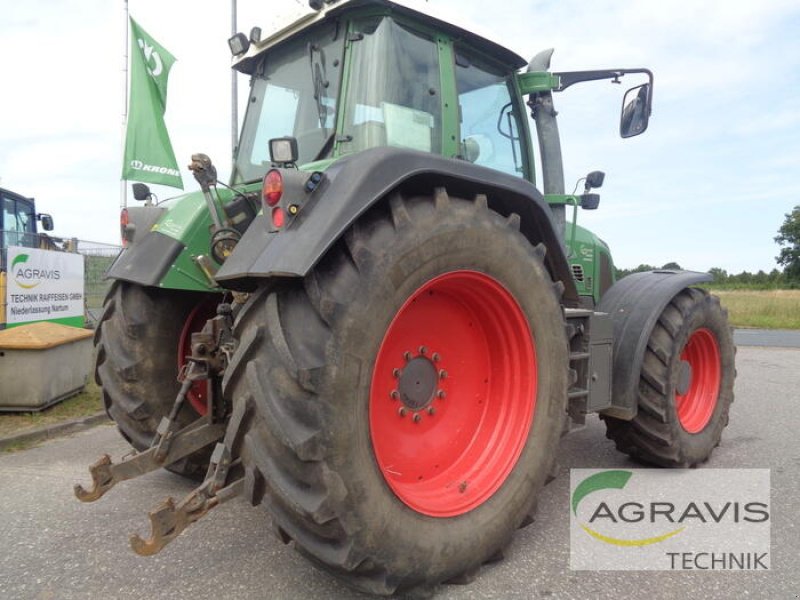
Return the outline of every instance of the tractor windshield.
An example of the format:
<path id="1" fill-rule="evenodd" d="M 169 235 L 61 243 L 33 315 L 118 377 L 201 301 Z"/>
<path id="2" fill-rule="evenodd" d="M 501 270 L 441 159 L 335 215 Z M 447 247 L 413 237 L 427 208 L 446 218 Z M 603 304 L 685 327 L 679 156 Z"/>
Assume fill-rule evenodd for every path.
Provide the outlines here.
<path id="1" fill-rule="evenodd" d="M 343 137 L 338 146 L 339 153 L 351 153 L 378 146 L 394 146 L 435 153 L 441 153 L 442 122 L 441 111 L 442 102 L 437 42 L 432 38 L 409 28 L 387 16 L 356 23 L 347 97 L 344 118 Z"/>
<path id="2" fill-rule="evenodd" d="M 256 71 L 252 81 L 249 101 L 234 165 L 233 181 L 238 183 L 259 180 L 270 166 L 268 143 L 269 139 L 290 136 L 298 140 L 299 164 L 311 162 L 318 158 L 329 145 L 335 130 L 337 101 L 340 81 L 343 46 L 343 36 L 335 24 L 327 24 L 275 48 L 267 53 Z"/>

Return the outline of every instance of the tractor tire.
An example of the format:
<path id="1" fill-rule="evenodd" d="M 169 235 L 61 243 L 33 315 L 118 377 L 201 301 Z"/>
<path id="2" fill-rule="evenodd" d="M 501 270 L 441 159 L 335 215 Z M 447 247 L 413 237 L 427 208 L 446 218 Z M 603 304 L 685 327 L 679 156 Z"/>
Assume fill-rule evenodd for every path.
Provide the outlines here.
<path id="1" fill-rule="evenodd" d="M 169 414 L 180 388 L 177 378 L 180 364 L 189 347 L 191 332 L 199 331 L 208 317 L 213 316 L 217 295 L 163 289 L 116 281 L 112 286 L 104 302 L 103 313 L 95 333 L 96 360 L 95 381 L 101 387 L 106 412 L 115 422 L 121 434 L 136 450 L 143 451 L 150 446 L 161 418 Z M 212 448 L 207 447 L 166 467 L 172 471 L 195 479 L 205 475 Z M 179 426 L 186 425 L 199 417 L 204 410 L 204 390 L 201 383 L 190 390 L 189 397 L 178 415 Z"/>
<path id="2" fill-rule="evenodd" d="M 242 418 L 241 457 L 245 472 L 245 495 L 254 505 L 264 503 L 279 537 L 317 565 L 360 591 L 383 595 L 401 592 L 429 593 L 440 582 L 466 583 L 484 563 L 498 559 L 517 528 L 529 523 L 538 494 L 552 470 L 566 408 L 568 353 L 559 284 L 554 284 L 543 263 L 544 246 L 533 247 L 519 231 L 519 216 L 503 217 L 488 209 L 484 195 L 472 201 L 449 197 L 442 188 L 431 197 L 404 198 L 398 194 L 361 217 L 305 279 L 267 283 L 254 293 L 237 318 L 234 333 L 240 342 L 222 385 Z"/>
<path id="3" fill-rule="evenodd" d="M 700 289 L 688 288 L 678 294 L 663 311 L 649 337 L 639 381 L 638 414 L 632 421 L 624 421 L 604 416 L 608 438 L 615 442 L 617 449 L 643 462 L 666 467 L 694 467 L 708 460 L 714 448 L 719 444 L 723 430 L 728 423 L 735 376 L 735 348 L 726 313 L 717 298 Z"/>

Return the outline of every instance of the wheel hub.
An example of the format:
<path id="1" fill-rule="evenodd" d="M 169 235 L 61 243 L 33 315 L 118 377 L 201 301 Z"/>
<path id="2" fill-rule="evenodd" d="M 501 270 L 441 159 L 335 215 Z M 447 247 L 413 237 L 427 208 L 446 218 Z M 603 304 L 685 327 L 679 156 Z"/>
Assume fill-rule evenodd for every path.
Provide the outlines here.
<path id="1" fill-rule="evenodd" d="M 681 360 L 679 366 L 679 370 L 676 390 L 679 396 L 685 395 L 689 390 L 692 379 L 692 368 L 690 363 L 685 360 Z"/>
<path id="2" fill-rule="evenodd" d="M 211 298 L 201 303 L 194 308 L 187 317 L 180 334 L 177 352 L 177 367 L 179 374 L 188 363 L 187 357 L 192 354 L 191 340 L 192 334 L 201 331 L 207 320 L 213 318 L 216 313 L 216 307 L 219 299 Z M 190 404 L 199 415 L 203 416 L 207 413 L 208 381 L 202 380 L 196 382 L 186 394 Z"/>
<path id="3" fill-rule="evenodd" d="M 692 333 L 681 353 L 675 402 L 678 419 L 685 430 L 692 434 L 700 433 L 710 421 L 716 407 L 722 378 L 722 371 L 719 344 L 713 332 L 707 328 L 699 328 Z"/>
<path id="4" fill-rule="evenodd" d="M 420 411 L 427 407 L 434 399 L 437 389 L 438 376 L 436 368 L 431 360 L 423 356 L 419 356 L 410 360 L 400 374 L 398 385 L 398 389 L 402 403 L 412 411 Z"/>

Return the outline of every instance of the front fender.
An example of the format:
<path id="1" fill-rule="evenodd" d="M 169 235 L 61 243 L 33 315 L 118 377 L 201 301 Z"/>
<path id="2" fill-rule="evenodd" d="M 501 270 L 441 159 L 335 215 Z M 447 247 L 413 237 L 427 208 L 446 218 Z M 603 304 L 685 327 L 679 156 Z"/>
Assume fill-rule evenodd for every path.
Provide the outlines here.
<path id="1" fill-rule="evenodd" d="M 544 243 L 547 248 L 546 264 L 553 278 L 563 283 L 565 289 L 563 302 L 569 306 L 577 306 L 578 296 L 549 208 L 540 192 L 526 180 L 466 162 L 415 151 L 383 147 L 369 150 L 340 159 L 326 170 L 323 182 L 310 197 L 300 213 L 279 232 L 270 232 L 271 227 L 267 216 L 258 216 L 217 275 L 217 279 L 226 287 L 245 289 L 253 287 L 253 279 L 281 276 L 304 277 L 356 220 L 374 204 L 398 189 L 410 194 L 430 194 L 436 186 L 444 186 L 451 195 L 472 199 L 476 194 L 486 194 L 490 208 L 505 216 L 516 213 L 520 216 L 520 230 L 533 243 Z"/>
<path id="2" fill-rule="evenodd" d="M 638 410 L 638 385 L 647 343 L 658 318 L 669 303 L 681 290 L 698 283 L 712 281 L 712 276 L 706 273 L 661 270 L 633 274 L 623 278 L 608 290 L 597 307 L 597 311 L 609 314 L 613 321 L 612 407 L 600 412 L 605 415 L 626 420 L 634 419 Z"/>
<path id="3" fill-rule="evenodd" d="M 168 200 L 155 207 L 129 208 L 129 217 L 134 228 L 134 239 L 121 253 L 105 274 L 109 278 L 127 281 L 147 286 L 207 292 L 220 289 L 209 280 L 195 260 L 199 256 L 209 254 L 211 219 L 204 197 L 199 191 Z M 220 200 L 224 203 L 230 200 L 230 192 L 220 190 Z"/>

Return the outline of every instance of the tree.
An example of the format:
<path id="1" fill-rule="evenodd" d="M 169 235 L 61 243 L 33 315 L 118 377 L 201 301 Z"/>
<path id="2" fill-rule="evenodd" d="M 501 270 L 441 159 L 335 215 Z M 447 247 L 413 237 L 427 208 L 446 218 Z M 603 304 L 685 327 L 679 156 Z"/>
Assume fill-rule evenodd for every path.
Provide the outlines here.
<path id="1" fill-rule="evenodd" d="M 645 264 L 641 264 L 637 267 L 632 269 L 624 269 L 616 268 L 616 279 L 620 279 L 628 275 L 641 272 L 657 270 L 657 267 L 650 265 Z"/>
<path id="2" fill-rule="evenodd" d="M 780 253 L 776 260 L 780 265 L 784 266 L 784 271 L 789 281 L 800 281 L 800 205 L 794 207 L 793 211 L 785 215 L 785 220 L 778 231 L 778 235 L 774 238 L 775 242 L 782 246 Z"/>
<path id="3" fill-rule="evenodd" d="M 728 274 L 726 270 L 719 267 L 714 267 L 708 270 L 711 275 L 712 275 L 714 283 L 723 283 L 729 278 Z"/>

